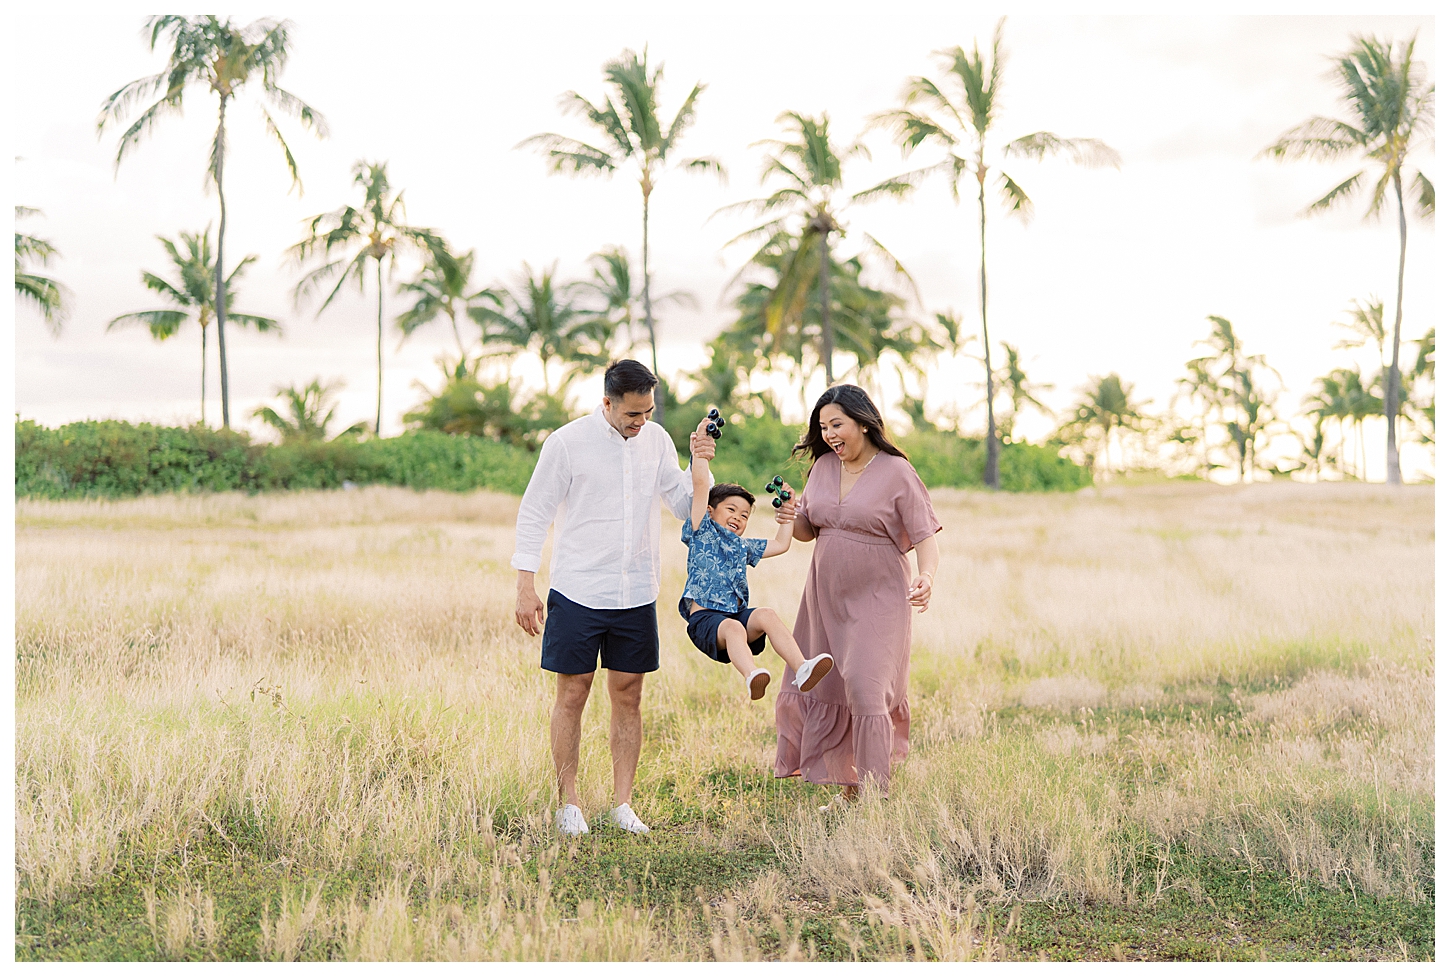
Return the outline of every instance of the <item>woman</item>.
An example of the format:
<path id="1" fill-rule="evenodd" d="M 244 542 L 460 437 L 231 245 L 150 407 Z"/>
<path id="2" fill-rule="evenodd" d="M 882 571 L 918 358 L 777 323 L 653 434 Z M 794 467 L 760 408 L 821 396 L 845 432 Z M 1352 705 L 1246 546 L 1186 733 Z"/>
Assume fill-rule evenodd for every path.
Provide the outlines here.
<path id="1" fill-rule="evenodd" d="M 776 777 L 800 775 L 814 783 L 843 785 L 847 799 L 854 799 L 859 785 L 872 780 L 884 792 L 888 786 L 891 762 L 906 755 L 909 714 L 907 695 L 912 607 L 926 611 L 940 555 L 934 535 L 941 529 L 924 486 L 904 454 L 889 440 L 880 413 L 862 388 L 843 383 L 827 389 L 815 405 L 797 454 L 810 454 L 813 463 L 797 509 L 792 536 L 801 541 L 817 540 L 793 634 L 807 657 L 830 652 L 836 667 L 809 694 L 782 687 L 776 706 L 778 740 Z M 916 550 L 917 574 L 912 578 L 906 554 Z"/>

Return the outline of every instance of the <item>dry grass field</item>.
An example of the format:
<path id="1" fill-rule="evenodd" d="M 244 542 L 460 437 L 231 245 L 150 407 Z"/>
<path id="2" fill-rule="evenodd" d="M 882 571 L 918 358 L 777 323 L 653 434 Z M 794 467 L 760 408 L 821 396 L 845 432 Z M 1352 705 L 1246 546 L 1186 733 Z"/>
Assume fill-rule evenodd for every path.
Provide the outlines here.
<path id="1" fill-rule="evenodd" d="M 607 828 L 607 707 L 598 694 L 586 713 L 581 784 L 594 833 L 563 845 L 554 834 L 546 731 L 552 684 L 538 668 L 538 646 L 511 623 L 514 498 L 387 489 L 266 496 L 163 497 L 111 503 L 18 503 L 16 537 L 16 942 L 20 959 L 516 959 L 1433 958 L 1433 493 L 1428 487 L 1167 484 L 1056 496 L 936 492 L 944 555 L 933 607 L 916 621 L 910 758 L 895 771 L 892 793 L 823 817 L 824 788 L 771 778 L 773 695 L 752 706 L 732 672 L 691 649 L 673 606 L 684 581 L 677 522 L 665 517 L 661 670 L 645 684 L 645 749 L 634 807 L 656 830 L 640 839 Z M 752 572 L 753 597 L 793 618 L 811 546 L 801 545 Z"/>

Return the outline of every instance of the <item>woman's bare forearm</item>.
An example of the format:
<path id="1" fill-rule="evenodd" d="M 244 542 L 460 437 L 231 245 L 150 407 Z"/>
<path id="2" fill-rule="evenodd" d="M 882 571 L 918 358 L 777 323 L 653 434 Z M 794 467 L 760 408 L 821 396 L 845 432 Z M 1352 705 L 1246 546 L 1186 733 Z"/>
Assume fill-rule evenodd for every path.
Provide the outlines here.
<path id="1" fill-rule="evenodd" d="M 932 577 L 933 581 L 939 566 L 940 556 L 938 545 L 935 534 L 917 543 L 915 547 L 918 576 L 925 574 Z"/>
<path id="2" fill-rule="evenodd" d="M 815 539 L 817 534 L 814 527 L 803 516 L 797 516 L 792 525 L 792 537 L 796 540 L 804 542 L 809 542 Z"/>

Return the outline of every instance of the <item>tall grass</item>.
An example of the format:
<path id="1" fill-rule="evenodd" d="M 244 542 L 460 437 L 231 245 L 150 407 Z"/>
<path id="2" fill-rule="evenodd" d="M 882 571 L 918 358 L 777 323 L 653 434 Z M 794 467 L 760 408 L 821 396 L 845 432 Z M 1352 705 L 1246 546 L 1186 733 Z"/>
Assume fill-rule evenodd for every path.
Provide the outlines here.
<path id="1" fill-rule="evenodd" d="M 732 673 L 693 651 L 671 607 L 683 583 L 683 550 L 665 527 L 661 671 L 645 682 L 646 743 L 635 807 L 657 830 L 649 839 L 614 839 L 599 820 L 589 838 L 563 845 L 551 830 L 552 786 L 546 732 L 553 687 L 511 617 L 514 497 L 400 490 L 17 504 L 16 881 L 19 899 L 53 907 L 117 878 L 146 878 L 144 918 L 159 957 L 214 952 L 227 911 L 202 870 L 222 857 L 269 872 L 252 952 L 260 958 L 612 959 L 811 958 L 820 950 L 806 923 L 829 917 L 850 955 L 961 959 L 1004 954 L 1017 919 L 1006 907 L 1038 899 L 1130 904 L 1178 893 L 1199 899 L 1210 867 L 1299 886 L 1416 901 L 1433 896 L 1433 499 L 1428 489 L 1278 485 L 1239 489 L 1192 485 L 1023 498 L 939 490 L 943 559 L 932 610 L 914 620 L 911 756 L 894 774 L 891 794 L 822 816 L 823 791 L 767 777 L 774 751 L 771 709 L 745 702 Z M 608 807 L 607 711 L 602 685 L 586 713 L 580 785 L 591 817 Z M 754 601 L 794 616 L 809 545 L 753 570 Z M 690 865 L 766 852 L 773 867 L 726 882 Z"/>

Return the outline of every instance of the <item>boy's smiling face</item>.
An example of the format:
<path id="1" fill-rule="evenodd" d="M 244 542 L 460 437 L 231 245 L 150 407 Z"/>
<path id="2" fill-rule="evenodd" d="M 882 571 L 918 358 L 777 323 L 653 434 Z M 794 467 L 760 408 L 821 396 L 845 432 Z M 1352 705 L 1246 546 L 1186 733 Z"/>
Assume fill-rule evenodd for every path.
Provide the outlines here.
<path id="1" fill-rule="evenodd" d="M 748 522 L 751 506 L 743 497 L 733 495 L 721 500 L 716 506 L 706 509 L 713 520 L 738 536 L 743 536 Z"/>

